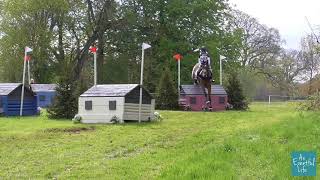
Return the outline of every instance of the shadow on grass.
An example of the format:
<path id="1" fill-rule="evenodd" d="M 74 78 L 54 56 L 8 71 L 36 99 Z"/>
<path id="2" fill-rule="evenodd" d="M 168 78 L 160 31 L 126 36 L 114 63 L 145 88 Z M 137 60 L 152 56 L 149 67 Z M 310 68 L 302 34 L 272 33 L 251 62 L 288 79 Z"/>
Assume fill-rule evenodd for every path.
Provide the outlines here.
<path id="1" fill-rule="evenodd" d="M 96 129 L 96 127 L 94 126 L 91 126 L 87 127 L 78 127 L 62 128 L 53 128 L 45 129 L 44 132 L 55 133 L 59 133 L 63 132 L 66 133 L 70 133 L 79 134 L 81 132 L 86 132 L 95 131 Z"/>

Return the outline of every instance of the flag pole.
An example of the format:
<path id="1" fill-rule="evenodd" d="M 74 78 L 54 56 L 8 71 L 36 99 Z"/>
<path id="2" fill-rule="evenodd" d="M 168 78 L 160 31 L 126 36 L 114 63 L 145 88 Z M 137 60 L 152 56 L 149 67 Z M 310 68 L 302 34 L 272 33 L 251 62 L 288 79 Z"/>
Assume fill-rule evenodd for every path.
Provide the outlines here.
<path id="1" fill-rule="evenodd" d="M 28 71 L 28 84 L 30 85 L 31 84 L 30 71 L 30 61 L 29 59 L 27 63 Z"/>
<path id="2" fill-rule="evenodd" d="M 142 101 L 142 97 L 143 93 L 142 95 L 143 78 L 143 74 L 144 60 L 144 47 L 142 47 L 142 56 L 141 65 L 141 69 L 140 84 L 140 90 L 139 105 L 139 123 L 141 123 L 141 117 Z"/>
<path id="3" fill-rule="evenodd" d="M 140 84 L 140 90 L 139 105 L 139 117 L 138 119 L 140 124 L 141 122 L 141 116 L 142 102 L 143 98 L 142 100 L 143 92 L 142 91 L 143 85 L 143 78 L 144 62 L 144 53 L 145 49 L 147 49 L 151 47 L 149 44 L 143 43 L 142 45 L 142 49 L 141 64 L 141 69 Z"/>
<path id="4" fill-rule="evenodd" d="M 177 85 L 178 83 L 178 89 L 177 87 L 179 97 L 178 98 L 179 101 L 180 97 L 180 93 L 181 79 L 181 62 L 180 62 L 182 58 L 181 54 L 176 54 L 172 57 L 178 62 L 178 81 Z"/>
<path id="5" fill-rule="evenodd" d="M 220 54 L 220 85 L 222 85 L 222 58 Z"/>
<path id="6" fill-rule="evenodd" d="M 23 107 L 24 97 L 25 81 L 25 77 L 26 65 L 26 61 L 27 51 L 25 50 L 24 62 L 23 75 L 22 87 L 21 96 L 20 111 L 20 116 L 24 115 L 23 114 Z"/>
<path id="7" fill-rule="evenodd" d="M 221 55 L 219 56 L 220 58 L 219 57 L 220 61 L 220 84 L 222 87 L 223 81 L 222 83 L 223 79 L 223 64 L 222 64 L 224 59 L 226 59 L 226 57 Z"/>
<path id="8" fill-rule="evenodd" d="M 180 74 L 181 69 L 180 65 L 181 67 L 180 59 L 179 57 L 178 62 L 178 93 L 180 97 Z"/>
<path id="9" fill-rule="evenodd" d="M 94 86 L 98 85 L 97 84 L 97 53 L 96 52 L 92 53 L 94 54 Z"/>

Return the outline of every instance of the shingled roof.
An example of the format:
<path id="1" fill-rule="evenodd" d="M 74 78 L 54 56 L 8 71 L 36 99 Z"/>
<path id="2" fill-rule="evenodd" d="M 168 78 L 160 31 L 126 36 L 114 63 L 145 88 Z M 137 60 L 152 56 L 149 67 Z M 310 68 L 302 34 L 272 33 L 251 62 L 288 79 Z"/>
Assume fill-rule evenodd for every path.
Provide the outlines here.
<path id="1" fill-rule="evenodd" d="M 51 92 L 55 91 L 55 90 L 57 86 L 56 84 L 31 84 L 32 90 L 36 92 L 45 91 L 53 91 Z"/>
<path id="2" fill-rule="evenodd" d="M 100 85 L 94 86 L 92 87 L 80 96 L 81 97 L 123 97 L 135 88 L 139 86 L 138 84 L 113 84 L 109 85 Z"/>
<path id="3" fill-rule="evenodd" d="M 182 85 L 181 88 L 181 92 L 179 92 L 183 95 L 203 95 L 203 91 L 201 87 L 198 85 Z M 212 95 L 227 95 L 227 94 L 224 88 L 222 87 L 224 86 L 218 85 L 212 85 L 211 92 Z"/>
<path id="4" fill-rule="evenodd" d="M 8 95 L 13 91 L 22 85 L 21 83 L 0 83 L 0 96 L 6 96 Z"/>
<path id="5" fill-rule="evenodd" d="M 10 93 L 21 85 L 21 83 L 0 83 L 0 95 L 1 95 L 5 96 L 10 94 Z"/>

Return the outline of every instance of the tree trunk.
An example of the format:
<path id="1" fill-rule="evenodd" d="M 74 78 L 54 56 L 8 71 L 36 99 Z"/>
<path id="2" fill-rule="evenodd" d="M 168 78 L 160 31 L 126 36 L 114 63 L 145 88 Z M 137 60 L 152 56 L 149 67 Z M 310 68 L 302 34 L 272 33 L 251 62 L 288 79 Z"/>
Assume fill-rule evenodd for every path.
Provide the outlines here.
<path id="1" fill-rule="evenodd" d="M 73 70 L 73 80 L 76 81 L 80 78 L 80 74 L 83 68 L 85 59 L 87 54 L 88 54 L 89 47 L 99 38 L 99 34 L 102 34 L 110 27 L 112 23 L 109 18 L 110 11 L 109 13 L 110 8 L 112 8 L 112 4 L 111 0 L 106 0 L 100 12 L 96 14 L 95 21 L 95 26 L 94 30 L 90 36 L 88 38 L 81 51 L 76 55 L 75 60 L 76 64 Z M 103 48 L 99 48 L 102 50 L 102 55 L 103 53 Z M 103 64 L 103 60 L 101 61 L 102 60 L 98 61 L 101 63 L 102 62 Z M 101 59 L 101 54 L 100 57 Z"/>
<path id="2" fill-rule="evenodd" d="M 313 75 L 313 71 L 311 68 L 310 73 L 309 85 L 308 90 L 308 95 L 311 95 L 312 93 L 312 85 Z"/>
<path id="3" fill-rule="evenodd" d="M 97 59 L 97 78 L 98 84 L 100 84 L 104 83 L 103 70 L 105 69 L 103 68 L 104 62 L 104 55 L 105 39 L 104 32 L 100 31 L 102 32 L 99 32 L 98 38 L 98 42 Z"/>

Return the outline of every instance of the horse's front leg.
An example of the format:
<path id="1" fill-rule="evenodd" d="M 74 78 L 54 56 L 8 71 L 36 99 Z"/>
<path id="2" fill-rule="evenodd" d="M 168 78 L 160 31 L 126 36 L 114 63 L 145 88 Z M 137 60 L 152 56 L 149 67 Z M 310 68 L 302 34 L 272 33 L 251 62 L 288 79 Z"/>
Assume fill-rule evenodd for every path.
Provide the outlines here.
<path id="1" fill-rule="evenodd" d="M 212 105 L 211 101 L 212 103 L 211 98 L 209 95 L 209 100 L 207 102 L 207 106 L 210 111 L 212 110 Z"/>
<path id="2" fill-rule="evenodd" d="M 204 102 L 205 106 L 203 106 L 203 109 L 207 109 L 208 107 L 208 103 L 207 105 L 208 99 L 208 97 L 206 91 L 204 87 L 202 87 L 202 88 L 205 98 Z"/>

